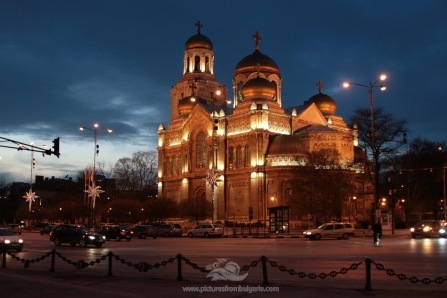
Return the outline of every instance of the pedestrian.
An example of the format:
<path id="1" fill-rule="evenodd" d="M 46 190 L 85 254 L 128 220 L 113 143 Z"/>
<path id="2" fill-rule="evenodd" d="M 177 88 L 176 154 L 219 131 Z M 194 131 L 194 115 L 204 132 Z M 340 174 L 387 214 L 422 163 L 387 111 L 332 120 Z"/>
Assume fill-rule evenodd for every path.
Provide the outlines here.
<path id="1" fill-rule="evenodd" d="M 372 228 L 374 236 L 374 244 L 375 246 L 379 246 L 379 243 L 382 236 L 382 226 L 379 219 L 379 221 L 372 226 Z"/>

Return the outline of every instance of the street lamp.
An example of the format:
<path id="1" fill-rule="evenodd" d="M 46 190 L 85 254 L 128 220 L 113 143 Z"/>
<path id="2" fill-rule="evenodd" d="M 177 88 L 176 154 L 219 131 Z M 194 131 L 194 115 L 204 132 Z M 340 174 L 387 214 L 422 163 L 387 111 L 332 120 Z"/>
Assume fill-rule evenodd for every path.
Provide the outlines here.
<path id="1" fill-rule="evenodd" d="M 98 198 L 100 193 L 105 192 L 102 190 L 100 190 L 100 186 L 96 186 L 95 178 L 96 164 L 96 157 L 99 153 L 99 146 L 97 141 L 98 133 L 103 130 L 99 130 L 99 124 L 95 123 L 92 128 L 86 127 L 84 126 L 80 127 L 80 131 L 88 130 L 92 131 L 94 135 L 94 153 L 93 168 L 90 178 L 89 176 L 89 181 L 87 184 L 87 176 L 86 179 L 86 188 L 88 185 L 88 190 L 85 190 L 85 192 L 91 200 L 91 213 L 88 217 L 89 224 L 90 228 L 93 225 L 95 202 L 97 196 Z M 112 129 L 106 129 L 105 131 L 112 134 Z M 90 201 L 88 204 L 90 209 Z"/>
<path id="2" fill-rule="evenodd" d="M 373 92 L 374 88 L 378 88 L 382 91 L 386 91 L 387 87 L 378 83 L 386 80 L 387 76 L 388 75 L 382 74 L 378 78 L 374 83 L 370 82 L 369 85 L 362 84 L 350 82 L 344 82 L 343 85 L 344 88 L 348 88 L 352 85 L 364 87 L 368 88 L 371 119 L 371 150 L 374 164 L 376 167 L 375 143 L 374 120 L 374 103 Z M 378 180 L 378 177 L 375 177 L 374 190 L 374 199 L 375 217 L 377 217 L 376 211 L 378 206 L 377 205 L 377 189 L 376 184 Z M 374 174 L 377 176 L 377 173 Z M 376 218 L 375 222 L 378 219 Z"/>

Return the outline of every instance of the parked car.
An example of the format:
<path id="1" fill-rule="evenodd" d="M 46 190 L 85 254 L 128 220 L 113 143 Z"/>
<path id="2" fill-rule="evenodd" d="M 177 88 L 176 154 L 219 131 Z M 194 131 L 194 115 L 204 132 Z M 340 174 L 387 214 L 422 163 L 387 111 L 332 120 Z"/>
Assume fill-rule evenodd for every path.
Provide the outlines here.
<path id="1" fill-rule="evenodd" d="M 308 238 L 312 240 L 319 240 L 322 238 L 332 238 L 345 239 L 349 239 L 349 237 L 354 235 L 354 229 L 352 223 L 333 222 L 325 223 L 320 226 L 316 228 L 307 230 L 303 232 L 304 237 Z"/>
<path id="2" fill-rule="evenodd" d="M 136 237 L 140 239 L 146 239 L 147 236 L 148 238 L 150 231 L 156 228 L 156 227 L 152 225 L 138 225 L 133 228 L 132 228 L 130 232 L 132 237 Z"/>
<path id="3" fill-rule="evenodd" d="M 55 224 L 50 224 L 46 226 L 41 229 L 40 232 L 41 235 L 47 234 L 51 234 L 49 233 L 56 228 L 57 225 Z"/>
<path id="4" fill-rule="evenodd" d="M 412 239 L 413 238 L 415 238 L 419 236 L 428 238 L 437 237 L 444 237 L 444 239 L 447 235 L 446 228 L 447 227 L 440 222 L 441 221 L 433 220 L 425 220 L 419 222 L 410 229 Z"/>
<path id="5" fill-rule="evenodd" d="M 115 239 L 115 240 L 119 241 L 122 239 L 129 241 L 131 240 L 131 236 L 130 229 L 124 226 L 116 225 L 102 225 L 97 228 L 96 231 L 98 233 L 105 236 L 107 240 Z"/>
<path id="6" fill-rule="evenodd" d="M 187 232 L 188 237 L 190 238 L 198 236 L 199 237 L 206 237 L 204 238 L 213 237 L 221 237 L 224 233 L 224 229 L 222 225 L 218 224 L 200 224 L 195 227 L 191 229 Z"/>
<path id="7" fill-rule="evenodd" d="M 18 224 L 11 224 L 7 225 L 7 227 L 8 228 L 15 234 L 21 235 L 22 233 L 22 229 L 20 225 Z"/>
<path id="8" fill-rule="evenodd" d="M 160 237 L 181 237 L 183 234 L 183 228 L 178 224 L 162 224 L 151 230 L 148 232 L 148 236 L 155 238 Z"/>
<path id="9" fill-rule="evenodd" d="M 64 243 L 68 243 L 72 246 L 78 245 L 81 247 L 85 247 L 88 245 L 94 245 L 97 247 L 101 247 L 106 241 L 105 237 L 96 233 L 91 232 L 85 227 L 77 225 L 65 224 L 57 226 L 54 230 L 50 232 L 50 241 L 53 242 L 55 246 L 59 246 Z"/>
<path id="10" fill-rule="evenodd" d="M 19 253 L 23 248 L 24 242 L 22 238 L 18 236 L 14 233 L 8 228 L 0 228 L 0 251 L 3 251 L 4 249 L 9 250 L 15 250 Z"/>

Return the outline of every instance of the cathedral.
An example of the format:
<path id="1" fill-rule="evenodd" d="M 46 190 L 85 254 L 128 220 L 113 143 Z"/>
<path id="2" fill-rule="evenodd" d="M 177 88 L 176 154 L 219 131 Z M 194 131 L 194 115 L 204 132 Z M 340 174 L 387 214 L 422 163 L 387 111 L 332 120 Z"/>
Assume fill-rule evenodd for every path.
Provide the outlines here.
<path id="1" fill-rule="evenodd" d="M 309 167 L 311 154 L 325 150 L 336 152 L 337 165 L 354 176 L 362 170 L 355 160 L 357 129 L 349 127 L 342 117 L 337 115 L 337 105 L 334 99 L 323 93 L 323 85 L 318 81 L 318 93 L 299 105 L 285 108 L 282 103 L 282 80 L 280 68 L 274 60 L 261 52 L 260 45 L 261 38 L 257 32 L 253 35 L 254 51 L 240 60 L 235 66 L 233 80 L 233 99 L 227 97 L 228 89 L 215 78 L 213 44 L 209 38 L 201 33 L 201 24 L 197 22 L 197 33 L 186 40 L 183 63 L 183 76 L 171 89 L 171 118 L 168 126 L 160 124 L 158 131 L 158 197 L 171 199 L 190 211 L 190 216 L 203 220 L 211 220 L 215 222 L 235 221 L 268 223 L 272 209 L 284 206 L 292 219 L 301 220 L 308 219 L 312 211 L 309 205 L 299 204 L 300 200 L 304 200 L 303 181 L 304 169 Z M 354 198 L 364 192 L 356 188 Z"/>

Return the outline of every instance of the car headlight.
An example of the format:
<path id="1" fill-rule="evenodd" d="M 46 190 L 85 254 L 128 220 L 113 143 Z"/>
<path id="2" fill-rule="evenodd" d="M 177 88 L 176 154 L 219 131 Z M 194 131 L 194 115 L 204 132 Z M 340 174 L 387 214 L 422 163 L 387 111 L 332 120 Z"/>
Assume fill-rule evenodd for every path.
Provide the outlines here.
<path id="1" fill-rule="evenodd" d="M 416 230 L 413 228 L 414 227 L 410 228 L 410 232 L 414 232 Z"/>
<path id="2" fill-rule="evenodd" d="M 24 243 L 23 239 L 19 239 L 18 243 L 19 242 L 20 243 Z"/>
<path id="3" fill-rule="evenodd" d="M 428 226 L 425 226 L 423 229 L 424 232 L 428 232 L 432 229 Z"/>
<path id="4" fill-rule="evenodd" d="M 313 233 L 309 231 L 305 231 L 303 234 L 307 235 L 311 235 Z"/>
<path id="5" fill-rule="evenodd" d="M 87 237 L 91 240 L 94 240 L 95 238 L 96 237 L 91 235 Z"/>
<path id="6" fill-rule="evenodd" d="M 102 239 L 105 240 L 106 240 L 106 236 L 102 236 Z"/>
<path id="7" fill-rule="evenodd" d="M 443 228 L 442 227 L 439 231 L 440 234 L 445 234 L 446 232 L 447 231 Z"/>
<path id="8" fill-rule="evenodd" d="M 10 244 L 11 242 L 11 241 L 7 239 L 3 242 L 6 244 Z"/>

